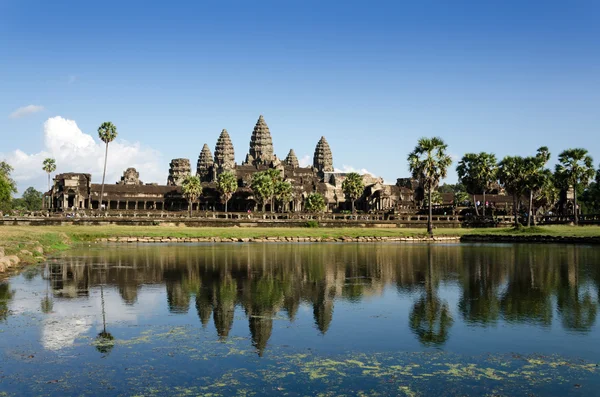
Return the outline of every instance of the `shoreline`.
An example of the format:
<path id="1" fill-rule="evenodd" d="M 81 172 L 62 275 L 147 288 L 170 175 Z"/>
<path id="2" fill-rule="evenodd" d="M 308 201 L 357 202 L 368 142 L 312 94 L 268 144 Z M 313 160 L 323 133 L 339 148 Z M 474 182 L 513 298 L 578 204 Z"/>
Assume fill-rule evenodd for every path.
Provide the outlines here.
<path id="1" fill-rule="evenodd" d="M 0 226 L 0 275 L 5 275 L 24 266 L 44 262 L 47 256 L 70 248 L 77 243 L 193 243 L 197 242 L 216 243 L 242 243 L 246 242 L 261 243 L 281 242 L 292 243 L 296 242 L 311 243 L 325 242 L 332 243 L 525 243 L 552 243 L 600 245 L 600 226 L 551 226 L 511 229 L 506 228 L 472 229 L 461 228 L 451 229 L 444 228 L 436 229 L 433 239 L 426 235 L 426 230 L 422 228 L 337 228 L 281 227 L 277 228 L 207 227 L 157 226 L 84 226 L 62 225 L 64 226 Z"/>

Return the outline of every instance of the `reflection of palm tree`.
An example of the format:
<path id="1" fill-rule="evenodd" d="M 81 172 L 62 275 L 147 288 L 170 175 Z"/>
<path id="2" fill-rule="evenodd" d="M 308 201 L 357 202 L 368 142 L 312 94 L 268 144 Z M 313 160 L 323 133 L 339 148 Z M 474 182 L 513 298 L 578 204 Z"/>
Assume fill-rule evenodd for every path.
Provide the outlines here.
<path id="1" fill-rule="evenodd" d="M 51 312 L 53 308 L 53 300 L 50 298 L 49 293 L 49 286 L 50 282 L 49 269 L 50 268 L 46 267 L 48 274 L 46 277 L 47 282 L 46 283 L 46 295 L 41 301 L 41 309 L 43 313 L 47 314 Z"/>
<path id="2" fill-rule="evenodd" d="M 588 332 L 595 323 L 598 308 L 598 304 L 592 297 L 589 291 L 585 291 L 582 296 L 579 290 L 577 251 L 574 251 L 574 258 L 566 265 L 561 266 L 561 284 L 557 292 L 557 305 L 558 311 L 562 318 L 563 325 L 566 329 L 583 332 Z"/>
<path id="3" fill-rule="evenodd" d="M 428 247 L 428 269 L 425 282 L 425 290 L 422 295 L 414 304 L 409 317 L 409 323 L 412 330 L 417 336 L 420 342 L 426 346 L 442 346 L 447 340 L 449 336 L 449 330 L 453 323 L 453 319 L 450 312 L 448 304 L 437 297 L 437 284 L 433 266 L 433 261 L 431 247 Z"/>
<path id="4" fill-rule="evenodd" d="M 497 294 L 497 282 L 494 278 L 496 267 L 489 263 L 483 263 L 482 257 L 474 257 L 466 266 L 465 282 L 462 289 L 462 295 L 459 302 L 459 308 L 465 320 L 471 324 L 477 324 L 484 325 L 496 322 L 499 316 L 500 303 Z"/>
<path id="5" fill-rule="evenodd" d="M 8 304 L 14 295 L 14 291 L 10 289 L 10 285 L 6 282 L 0 282 L 0 321 L 7 319 L 8 309 Z"/>
<path id="6" fill-rule="evenodd" d="M 96 342 L 95 346 L 97 350 L 101 353 L 106 354 L 110 353 L 114 346 L 114 338 L 111 333 L 107 332 L 106 328 L 106 324 L 105 303 L 103 289 L 104 282 L 100 283 L 101 295 L 101 301 L 103 324 L 103 331 L 99 333 L 96 338 Z M 102 273 L 104 275 L 104 269 Z"/>

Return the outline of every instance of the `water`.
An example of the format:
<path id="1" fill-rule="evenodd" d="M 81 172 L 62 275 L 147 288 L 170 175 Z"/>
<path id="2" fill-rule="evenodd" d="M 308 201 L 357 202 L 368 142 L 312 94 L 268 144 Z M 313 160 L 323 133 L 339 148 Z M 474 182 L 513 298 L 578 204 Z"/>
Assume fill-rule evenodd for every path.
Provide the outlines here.
<path id="1" fill-rule="evenodd" d="M 600 281 L 600 247 L 561 245 L 278 244 L 249 244 L 129 245 L 98 245 L 74 249 L 38 268 L 32 268 L 0 284 L 0 395 L 317 395 L 529 395 L 600 395 L 600 333 L 597 322 Z"/>

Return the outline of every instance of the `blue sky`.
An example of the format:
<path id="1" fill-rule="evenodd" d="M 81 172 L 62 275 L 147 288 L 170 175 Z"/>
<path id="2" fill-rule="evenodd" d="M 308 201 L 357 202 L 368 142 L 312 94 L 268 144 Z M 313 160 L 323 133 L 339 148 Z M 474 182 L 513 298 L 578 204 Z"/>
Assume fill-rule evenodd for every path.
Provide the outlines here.
<path id="1" fill-rule="evenodd" d="M 20 191 L 30 185 L 45 187 L 40 161 L 47 153 L 58 158 L 58 172 L 85 170 L 101 180 L 96 129 L 103 121 L 112 120 L 119 129 L 119 143 L 109 159 L 109 181 L 114 182 L 126 165 L 137 165 L 144 181 L 165 183 L 170 158 L 187 157 L 194 165 L 204 142 L 213 149 L 222 127 L 228 129 L 234 143 L 238 164 L 244 159 L 255 122 L 262 113 L 271 130 L 276 154 L 282 159 L 292 147 L 300 158 L 310 158 L 321 135 L 331 143 L 336 169 L 364 169 L 391 182 L 408 175 L 406 157 L 421 136 L 441 136 L 449 145 L 449 151 L 457 159 L 468 151 L 492 151 L 500 158 L 508 154 L 532 155 L 540 145 L 548 145 L 555 158 L 564 148 L 584 146 L 600 161 L 600 1 L 444 1 L 394 2 L 255 1 L 181 2 L 104 1 L 100 2 L 0 0 L 0 157 L 13 161 Z M 448 183 L 456 180 L 455 171 L 450 172 Z"/>

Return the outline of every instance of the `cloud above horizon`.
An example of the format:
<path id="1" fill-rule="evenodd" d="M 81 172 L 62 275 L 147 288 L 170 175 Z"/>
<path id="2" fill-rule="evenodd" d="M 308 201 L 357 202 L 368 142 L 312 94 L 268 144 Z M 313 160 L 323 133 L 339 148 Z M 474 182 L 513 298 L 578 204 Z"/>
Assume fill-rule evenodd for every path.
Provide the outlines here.
<path id="1" fill-rule="evenodd" d="M 44 147 L 40 152 L 29 154 L 19 149 L 9 153 L 0 153 L 0 158 L 6 160 L 14 169 L 12 176 L 17 183 L 20 194 L 28 186 L 33 186 L 37 189 L 45 191 L 47 187 L 47 177 L 42 168 L 42 163 L 45 158 L 51 157 L 56 159 L 57 169 L 55 173 L 72 172 L 90 173 L 94 182 L 100 182 L 102 176 L 105 144 L 82 131 L 75 121 L 56 116 L 47 119 L 43 126 L 44 134 Z M 106 182 L 112 184 L 119 180 L 124 170 L 129 167 L 135 167 L 140 173 L 140 179 L 145 182 L 154 182 L 165 183 L 167 174 L 161 168 L 161 156 L 159 152 L 151 148 L 143 147 L 139 142 L 131 143 L 120 138 L 109 144 Z"/>
<path id="2" fill-rule="evenodd" d="M 44 106 L 36 105 L 30 105 L 22 107 L 21 107 L 17 109 L 9 115 L 9 118 L 14 119 L 16 119 L 28 116 L 42 111 L 45 110 Z"/>

